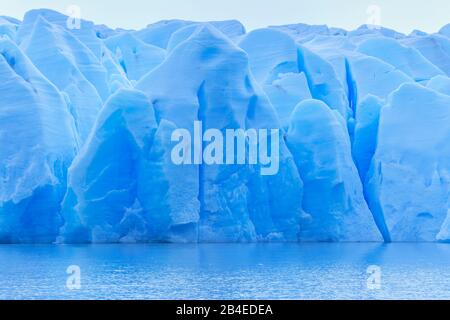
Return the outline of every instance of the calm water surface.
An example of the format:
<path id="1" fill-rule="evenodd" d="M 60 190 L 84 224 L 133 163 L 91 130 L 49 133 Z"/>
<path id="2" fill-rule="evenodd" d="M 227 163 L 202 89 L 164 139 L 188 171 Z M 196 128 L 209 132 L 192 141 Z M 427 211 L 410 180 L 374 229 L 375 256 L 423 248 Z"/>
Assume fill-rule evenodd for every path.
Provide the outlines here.
<path id="1" fill-rule="evenodd" d="M 217 244 L 183 245 L 158 244 L 152 245 L 108 245 L 74 246 L 33 245 L 0 245 L 0 299 L 450 299 L 450 244 L 372 244 Z M 66 269 L 72 265 L 80 266 L 81 274 L 81 288 L 77 290 L 68 290 L 66 283 L 68 276 Z M 368 288 L 367 281 L 370 276 L 367 272 L 368 267 L 374 265 L 380 268 L 381 276 L 375 279 L 375 286 Z M 381 288 L 375 289 L 378 280 Z"/>

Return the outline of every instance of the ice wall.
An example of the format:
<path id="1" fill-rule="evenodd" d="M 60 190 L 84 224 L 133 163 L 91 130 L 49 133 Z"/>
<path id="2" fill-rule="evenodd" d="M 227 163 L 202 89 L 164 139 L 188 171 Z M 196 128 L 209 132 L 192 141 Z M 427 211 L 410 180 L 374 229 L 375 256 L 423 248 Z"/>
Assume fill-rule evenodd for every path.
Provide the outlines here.
<path id="1" fill-rule="evenodd" d="M 40 242 L 226 242 L 295 241 L 449 241 L 450 177 L 450 42 L 448 25 L 433 35 L 418 31 L 406 36 L 391 29 L 362 26 L 354 31 L 301 24 L 274 26 L 247 32 L 242 24 L 234 20 L 203 23 L 179 20 L 159 21 L 140 30 L 113 29 L 84 20 L 77 21 L 57 12 L 43 9 L 29 11 L 21 21 L 1 16 L 0 24 L 0 243 Z M 172 153 L 176 144 L 172 133 L 180 129 L 195 137 L 195 123 L 201 123 L 201 131 L 224 135 L 229 130 L 279 130 L 269 138 L 277 140 L 277 169 L 272 176 L 262 174 L 266 164 L 249 162 L 249 153 L 243 163 L 221 164 L 217 155 L 214 163 L 196 162 L 180 165 L 173 162 Z M 243 145 L 247 151 L 253 147 L 248 136 Z M 200 141 L 202 148 L 208 147 L 206 141 Z"/>

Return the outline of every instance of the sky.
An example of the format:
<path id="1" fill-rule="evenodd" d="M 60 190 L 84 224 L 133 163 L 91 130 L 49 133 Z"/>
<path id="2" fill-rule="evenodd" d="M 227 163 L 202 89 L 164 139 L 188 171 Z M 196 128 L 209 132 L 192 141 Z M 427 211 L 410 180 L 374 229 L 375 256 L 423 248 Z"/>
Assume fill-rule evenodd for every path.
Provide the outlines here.
<path id="1" fill-rule="evenodd" d="M 105 24 L 113 28 L 118 27 L 134 29 L 142 28 L 151 23 L 167 19 L 180 19 L 200 21 L 235 19 L 240 21 L 250 30 L 267 26 L 294 23 L 325 24 L 350 30 L 367 23 L 378 24 L 404 33 L 408 33 L 415 29 L 430 32 L 436 32 L 443 26 L 450 22 L 450 0 L 444 0 L 268 0 L 52 0 L 0 0 L 0 15 L 10 16 L 21 19 L 26 11 L 39 8 L 49 8 L 67 14 L 70 7 L 74 5 L 79 7 L 83 19 L 91 20 L 98 24 Z"/>

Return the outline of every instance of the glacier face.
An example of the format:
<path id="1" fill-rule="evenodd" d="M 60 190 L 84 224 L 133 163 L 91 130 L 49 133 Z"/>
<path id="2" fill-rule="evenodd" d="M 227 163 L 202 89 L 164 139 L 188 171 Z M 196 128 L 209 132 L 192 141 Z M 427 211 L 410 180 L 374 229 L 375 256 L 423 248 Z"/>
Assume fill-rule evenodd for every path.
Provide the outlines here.
<path id="1" fill-rule="evenodd" d="M 53 241 L 58 232 L 60 221 L 59 206 L 65 192 L 67 171 L 79 148 L 75 125 L 63 95 L 33 64 L 17 45 L 8 39 L 2 38 L 0 42 L 0 102 L 1 106 L 0 119 L 0 139 L 2 147 L 0 154 L 1 163 L 0 212 L 0 242 L 44 242 Z"/>
<path id="2" fill-rule="evenodd" d="M 29 11 L 21 21 L 0 15 L 0 243 L 209 242 L 302 241 L 450 241 L 450 34 L 448 25 L 435 34 L 416 32 L 407 36 L 389 29 L 363 26 L 353 31 L 301 24 L 268 27 L 247 33 L 243 25 L 234 20 L 203 23 L 179 20 L 161 21 L 140 30 L 112 29 L 83 20 L 75 28 L 64 14 L 44 9 Z M 195 121 L 202 123 L 201 131 L 213 130 L 223 134 L 230 129 L 245 131 L 277 129 L 278 169 L 275 175 L 262 175 L 262 164 L 205 164 L 177 165 L 172 160 L 173 132 L 181 128 L 195 137 Z M 251 149 L 250 137 L 244 147 Z"/>

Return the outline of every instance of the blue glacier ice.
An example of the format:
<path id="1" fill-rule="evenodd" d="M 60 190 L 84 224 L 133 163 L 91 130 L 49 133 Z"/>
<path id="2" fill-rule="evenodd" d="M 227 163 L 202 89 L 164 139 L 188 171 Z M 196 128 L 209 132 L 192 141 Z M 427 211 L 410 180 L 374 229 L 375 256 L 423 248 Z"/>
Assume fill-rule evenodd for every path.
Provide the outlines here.
<path id="1" fill-rule="evenodd" d="M 40 42 L 41 54 L 50 48 L 46 46 L 52 46 L 54 50 L 59 50 L 59 56 L 63 56 L 67 59 L 72 60 L 71 63 L 76 63 L 79 70 L 84 76 L 96 89 L 103 101 L 107 100 L 110 94 L 113 93 L 117 82 L 122 86 L 127 86 L 129 82 L 118 62 L 114 60 L 113 54 L 107 48 L 100 35 L 97 34 L 96 27 L 93 23 L 85 20 L 80 20 L 80 27 L 72 26 L 72 18 L 51 10 L 32 10 L 24 15 L 23 23 L 20 26 L 16 36 L 18 44 L 22 46 L 27 46 L 29 41 Z M 54 72 L 58 70 L 59 62 L 53 65 Z"/>
<path id="2" fill-rule="evenodd" d="M 0 242 L 51 242 L 58 233 L 58 227 L 61 221 L 59 207 L 65 191 L 67 170 L 79 147 L 74 120 L 62 94 L 58 90 L 33 64 L 27 56 L 9 39 L 0 39 L 0 142 L 1 148 L 0 157 L 1 165 L 0 208 Z"/>
<path id="3" fill-rule="evenodd" d="M 432 89 L 443 94 L 450 95 L 450 78 L 446 76 L 439 75 L 434 77 L 427 82 L 427 88 Z"/>
<path id="4" fill-rule="evenodd" d="M 165 211 L 164 192 L 167 183 L 163 175 L 164 152 L 160 152 L 161 146 L 153 151 L 153 144 L 160 145 L 164 143 L 164 126 L 157 127 L 152 104 L 146 95 L 136 90 L 121 89 L 109 99 L 100 114 L 91 135 L 73 162 L 68 173 L 68 188 L 62 206 L 65 223 L 61 232 L 64 242 L 116 242 L 123 239 L 145 240 L 151 231 L 171 217 L 159 217 L 159 224 L 152 223 L 151 215 Z M 145 180 L 145 185 L 153 188 L 152 193 L 148 193 L 141 181 Z M 146 205 L 154 206 L 154 212 L 148 212 Z M 157 129 L 163 132 L 157 134 Z"/>
<path id="5" fill-rule="evenodd" d="M 326 103 L 329 108 L 336 110 L 345 118 L 347 118 L 349 113 L 350 103 L 349 105 L 348 95 L 342 82 L 338 77 L 336 71 L 331 64 L 320 56 L 304 46 L 299 46 L 298 51 L 298 60 L 299 70 L 304 72 L 306 76 L 312 97 Z"/>
<path id="6" fill-rule="evenodd" d="M 158 121 L 164 120 L 172 122 L 176 127 L 188 128 L 192 133 L 194 120 L 203 120 L 203 131 L 211 128 L 222 130 L 229 128 L 279 128 L 279 123 L 274 108 L 250 74 L 248 58 L 246 53 L 211 25 L 204 25 L 196 30 L 187 40 L 179 44 L 162 64 L 139 81 L 135 88 L 147 93 L 153 102 Z M 258 239 L 296 239 L 299 226 L 297 221 L 301 212 L 301 204 L 294 201 L 302 195 L 302 184 L 290 154 L 281 140 L 280 171 L 275 177 L 265 178 L 259 176 L 257 167 L 237 165 L 202 165 L 186 167 L 183 172 L 184 179 L 180 181 L 179 177 L 170 177 L 173 181 L 168 184 L 178 184 L 179 191 L 183 190 L 183 197 L 176 201 L 180 204 L 187 200 L 186 209 L 192 209 L 191 215 L 199 214 L 198 237 L 200 241 L 254 241 Z M 280 186 L 286 183 L 291 184 L 291 191 L 279 194 Z M 199 202 L 199 207 L 188 204 L 194 200 Z M 171 79 L 165 75 L 174 73 L 179 75 Z M 276 204 L 273 199 L 278 199 Z"/>
<path id="7" fill-rule="evenodd" d="M 413 48 L 405 46 L 391 38 L 371 38 L 359 44 L 357 51 L 365 54 L 369 56 L 375 57 L 393 66 L 418 82 L 430 80 L 432 78 L 439 75 L 444 75 L 444 72 L 427 60 L 420 52 Z"/>
<path id="8" fill-rule="evenodd" d="M 379 98 L 385 99 L 396 89 L 403 83 L 413 82 L 414 80 L 396 67 L 372 56 L 362 55 L 355 55 L 348 58 L 349 68 L 349 76 L 353 85 L 354 99 L 354 106 L 357 106 L 360 101 L 370 94 Z"/>
<path id="9" fill-rule="evenodd" d="M 427 35 L 416 37 L 409 37 L 401 40 L 401 43 L 409 47 L 413 48 L 417 50 L 427 59 L 447 75 L 450 76 L 450 64 L 449 60 L 450 54 L 450 39 L 444 36 L 437 34 Z"/>
<path id="10" fill-rule="evenodd" d="M 352 159 L 350 141 L 344 120 L 338 112 L 331 110 L 323 101 L 313 100 L 305 100 L 298 105 L 293 113 L 287 135 L 287 143 L 293 154 L 300 175 L 304 182 L 304 189 L 303 208 L 311 216 L 305 217 L 300 234 L 300 239 L 307 241 L 376 241 L 381 239 L 371 214 L 364 199 L 362 185 L 355 165 Z"/>
<path id="11" fill-rule="evenodd" d="M 260 29 L 249 33 L 242 38 L 238 45 L 248 53 L 250 69 L 253 75 L 263 88 L 277 112 L 279 118 L 283 127 L 288 128 L 290 116 L 296 105 L 303 100 L 311 98 L 311 93 L 309 89 L 308 82 L 305 74 L 299 70 L 298 61 L 297 46 L 294 40 L 288 35 L 277 30 L 268 28 L 266 29 Z M 266 50 L 268 40 L 271 44 L 270 48 Z"/>
<path id="12" fill-rule="evenodd" d="M 378 128 L 380 112 L 384 104 L 384 101 L 372 95 L 367 95 L 365 99 L 361 101 L 356 110 L 354 136 L 352 148 L 354 160 L 359 172 L 362 181 L 364 182 L 377 146 L 377 142 Z"/>
<path id="13" fill-rule="evenodd" d="M 436 238 L 447 215 L 450 188 L 450 146 L 448 142 L 450 131 L 450 96 L 444 95 L 417 84 L 404 84 L 391 95 L 386 105 L 381 109 L 379 122 L 377 147 L 366 180 L 368 200 L 374 214 L 385 221 L 391 241 L 429 241 L 444 240 Z"/>
<path id="14" fill-rule="evenodd" d="M 164 49 L 169 49 L 171 42 L 176 41 L 178 42 L 180 38 L 185 40 L 201 23 L 191 21 L 179 20 L 164 20 L 150 25 L 143 29 L 133 32 L 133 34 L 144 42 Z M 232 39 L 237 38 L 245 33 L 245 28 L 239 21 L 233 20 L 227 21 L 211 21 L 210 24 Z"/>
<path id="15" fill-rule="evenodd" d="M 36 20 L 33 28 L 33 32 L 21 41 L 20 47 L 33 63 L 44 75 L 49 80 L 67 97 L 67 103 L 75 122 L 80 140 L 84 141 L 87 137 L 103 104 L 100 96 L 97 90 L 92 79 L 102 78 L 106 78 L 106 71 L 100 68 L 96 58 L 89 49 L 80 42 L 71 34 L 58 26 L 51 24 L 40 16 Z M 46 44 L 52 44 L 50 47 Z"/>
<path id="16" fill-rule="evenodd" d="M 143 77 L 144 75 L 157 66 L 165 59 L 166 54 L 165 50 L 155 46 L 147 44 L 130 33 L 122 33 L 117 35 L 110 37 L 105 40 L 105 44 L 114 55 L 126 74 L 128 79 L 136 81 Z"/>
<path id="17" fill-rule="evenodd" d="M 201 22 L 178 20 L 159 21 L 139 30 L 115 29 L 82 19 L 78 21 L 56 11 L 41 9 L 27 12 L 21 21 L 0 15 L 0 243 L 223 242 L 320 241 L 411 241 L 450 242 L 450 25 L 431 35 L 418 30 L 407 35 L 388 29 L 364 25 L 355 30 L 345 30 L 324 25 L 291 24 L 248 31 L 236 20 Z M 199 141 L 201 149 L 210 150 L 229 129 L 245 132 L 269 131 L 270 153 L 277 156 L 276 171 L 266 176 L 267 163 L 250 163 L 250 153 L 246 154 L 244 163 L 221 164 L 216 150 L 213 164 L 198 158 L 191 164 L 176 164 L 171 157 L 177 142 L 173 134 L 182 129 L 195 139 L 197 131 L 216 133 L 208 140 Z M 251 135 L 242 140 L 245 151 L 253 149 Z M 231 159 L 236 161 L 239 152 L 232 148 Z"/>
<path id="18" fill-rule="evenodd" d="M 11 39 L 15 39 L 18 28 L 20 24 L 20 21 L 8 17 L 2 16 L 0 16 L 0 35 L 9 37 Z"/>

